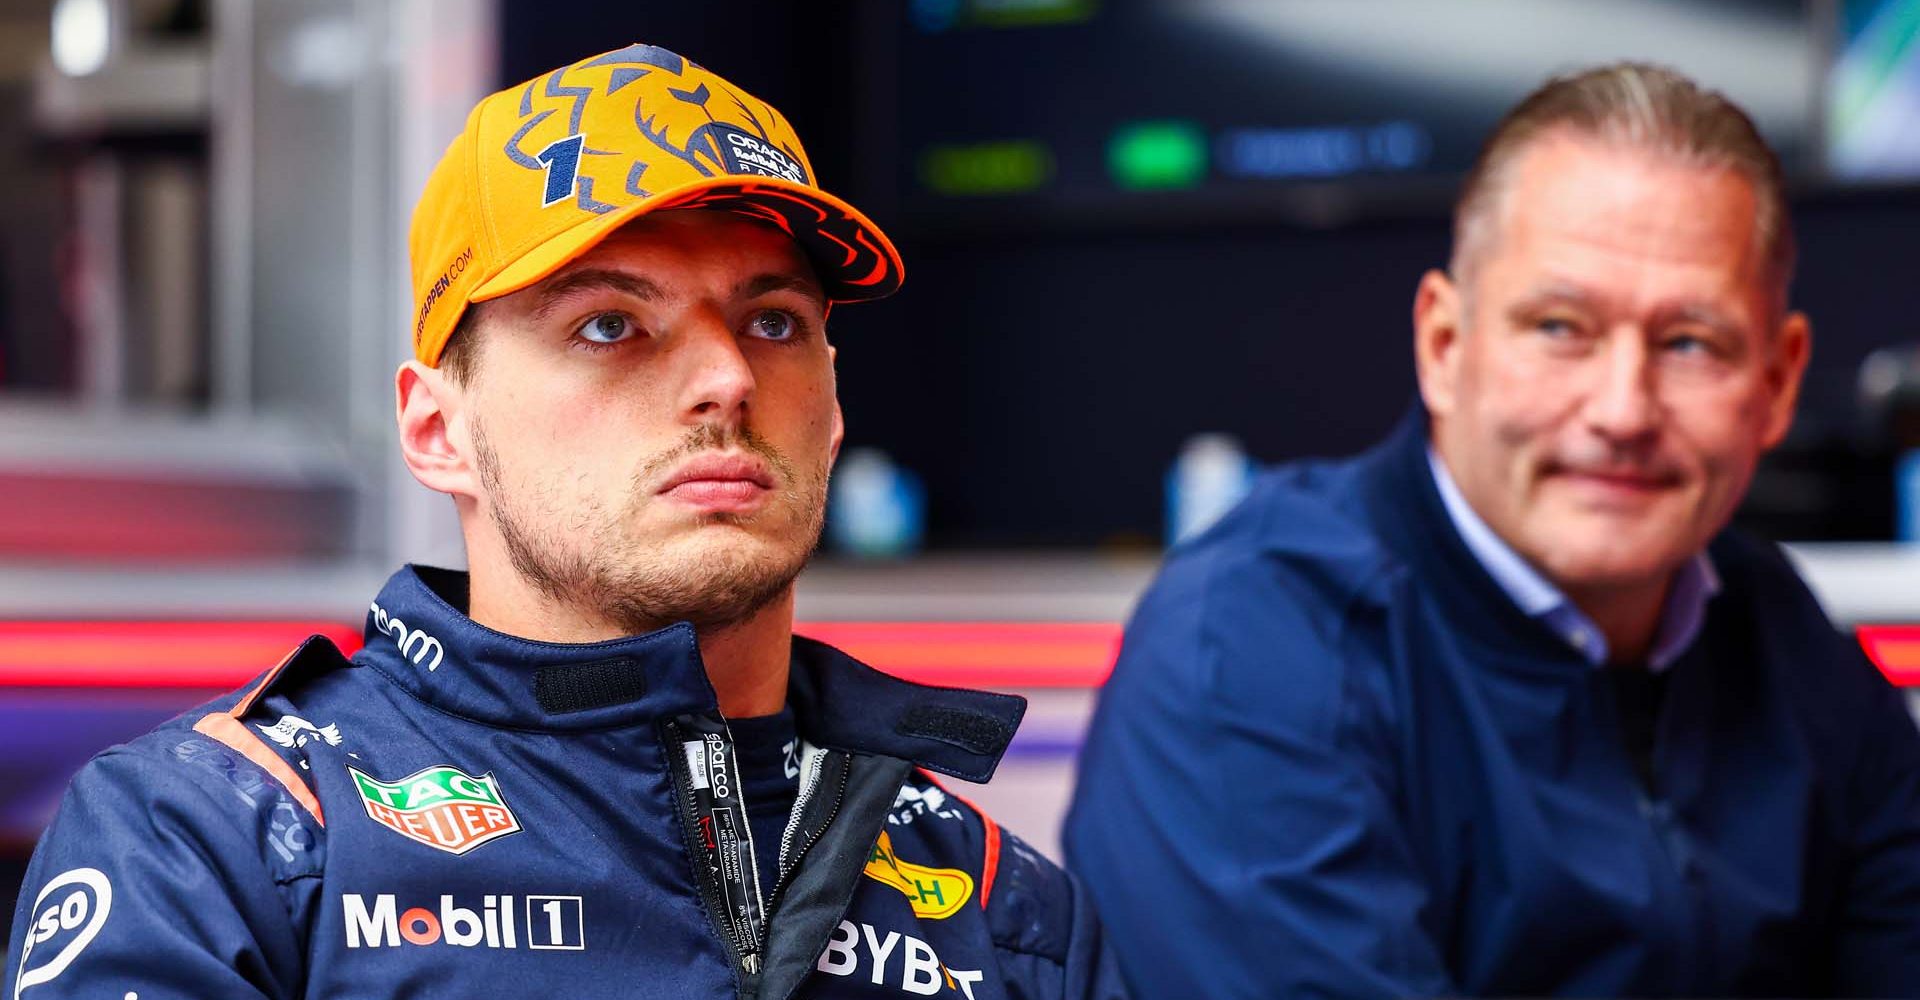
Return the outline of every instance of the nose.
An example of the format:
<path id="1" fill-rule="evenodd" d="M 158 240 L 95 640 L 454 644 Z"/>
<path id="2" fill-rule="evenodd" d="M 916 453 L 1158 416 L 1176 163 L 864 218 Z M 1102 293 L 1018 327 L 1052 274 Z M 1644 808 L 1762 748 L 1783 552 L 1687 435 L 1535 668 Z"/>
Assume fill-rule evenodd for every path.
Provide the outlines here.
<path id="1" fill-rule="evenodd" d="M 1584 417 L 1591 430 L 1617 444 L 1627 444 L 1645 440 L 1658 430 L 1660 412 L 1655 383 L 1655 373 L 1646 339 L 1637 331 L 1618 333 L 1608 339 L 1608 347 L 1596 361 L 1595 381 L 1584 405 Z"/>
<path id="2" fill-rule="evenodd" d="M 709 314 L 701 316 L 684 330 L 675 351 L 678 363 L 675 367 L 681 378 L 681 418 L 688 423 L 735 423 L 742 420 L 755 388 L 755 375 L 737 337 L 720 317 Z"/>

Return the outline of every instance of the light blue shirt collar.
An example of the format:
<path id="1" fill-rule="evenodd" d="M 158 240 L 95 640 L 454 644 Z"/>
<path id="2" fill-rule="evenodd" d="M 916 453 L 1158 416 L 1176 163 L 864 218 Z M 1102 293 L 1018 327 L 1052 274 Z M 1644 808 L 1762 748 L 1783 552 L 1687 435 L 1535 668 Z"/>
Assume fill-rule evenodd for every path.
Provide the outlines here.
<path id="1" fill-rule="evenodd" d="M 1596 667 L 1607 664 L 1609 652 L 1606 640 L 1596 624 L 1492 530 L 1469 505 L 1437 454 L 1429 447 L 1428 459 L 1435 483 L 1453 525 L 1475 558 L 1523 613 L 1540 620 Z M 1647 663 L 1655 672 L 1667 668 L 1694 642 L 1703 626 L 1708 602 L 1722 587 L 1709 557 L 1703 551 L 1683 565 L 1673 579 Z"/>

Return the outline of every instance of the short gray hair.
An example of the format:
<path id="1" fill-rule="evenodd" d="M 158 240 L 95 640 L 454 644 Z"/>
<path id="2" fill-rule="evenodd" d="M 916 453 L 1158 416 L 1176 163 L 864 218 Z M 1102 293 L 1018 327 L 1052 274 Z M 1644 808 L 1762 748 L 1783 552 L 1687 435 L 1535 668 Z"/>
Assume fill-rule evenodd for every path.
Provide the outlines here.
<path id="1" fill-rule="evenodd" d="M 1776 305 L 1783 310 L 1796 258 L 1796 245 L 1786 202 L 1782 165 L 1747 114 L 1721 93 L 1704 88 L 1672 69 L 1644 63 L 1620 62 L 1550 79 L 1507 113 L 1496 126 L 1465 179 L 1455 209 L 1451 271 L 1458 280 L 1472 257 L 1483 247 L 1511 165 L 1541 136 L 1561 130 L 1661 156 L 1691 166 L 1732 169 L 1752 184 L 1758 203 L 1756 226 L 1765 254 L 1768 282 Z"/>

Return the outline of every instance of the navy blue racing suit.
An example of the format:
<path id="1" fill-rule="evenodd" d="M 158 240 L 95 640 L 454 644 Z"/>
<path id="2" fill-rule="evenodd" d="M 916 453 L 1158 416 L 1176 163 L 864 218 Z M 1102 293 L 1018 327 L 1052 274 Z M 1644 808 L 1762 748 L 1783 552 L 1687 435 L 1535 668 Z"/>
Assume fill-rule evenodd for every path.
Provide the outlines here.
<path id="1" fill-rule="evenodd" d="M 14 919 L 7 998 L 418 997 L 842 997 L 1071 998 L 1120 996 L 1117 977 L 1083 893 L 1064 873 L 934 781 L 928 771 L 979 781 L 991 775 L 1025 708 L 1018 697 L 919 686 L 881 674 L 822 644 L 795 638 L 789 698 L 801 739 L 799 795 L 778 844 L 753 844 L 745 824 L 702 806 L 742 794 L 723 766 L 728 736 L 689 625 L 587 646 L 538 643 L 493 632 L 466 618 L 464 575 L 411 567 L 395 575 L 370 608 L 366 647 L 349 660 L 322 638 L 311 639 L 256 683 L 98 756 L 78 775 L 33 858 Z M 778 851 L 776 885 L 742 883 L 751 853 Z M 766 920 L 739 920 L 743 898 Z"/>

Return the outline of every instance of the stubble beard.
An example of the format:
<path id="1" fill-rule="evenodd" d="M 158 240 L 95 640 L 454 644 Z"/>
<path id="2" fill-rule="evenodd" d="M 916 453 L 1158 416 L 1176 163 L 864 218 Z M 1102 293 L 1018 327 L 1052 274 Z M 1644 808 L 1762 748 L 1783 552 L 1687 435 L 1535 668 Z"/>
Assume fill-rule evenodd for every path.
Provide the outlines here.
<path id="1" fill-rule="evenodd" d="M 625 501 L 614 507 L 598 496 L 567 502 L 553 488 L 532 488 L 525 497 L 509 497 L 499 457 L 476 419 L 473 430 L 477 470 L 488 496 L 491 519 L 515 570 L 535 591 L 582 614 L 611 624 L 626 634 L 639 634 L 684 620 L 705 634 L 745 622 L 784 595 L 809 560 L 822 532 L 828 475 L 825 463 L 802 474 L 770 445 L 744 427 L 732 431 L 707 424 L 694 428 L 681 443 L 649 462 L 633 476 Z M 757 455 L 766 462 L 781 485 L 765 507 L 755 514 L 712 513 L 700 516 L 702 524 L 741 528 L 740 538 L 720 537 L 705 545 L 650 545 L 627 534 L 652 496 L 649 487 L 667 467 L 696 452 L 733 446 Z M 783 519 L 792 525 L 777 535 L 747 534 L 756 524 L 777 524 Z"/>

